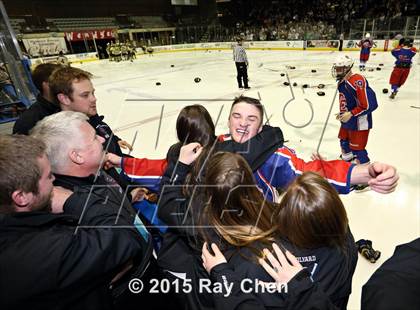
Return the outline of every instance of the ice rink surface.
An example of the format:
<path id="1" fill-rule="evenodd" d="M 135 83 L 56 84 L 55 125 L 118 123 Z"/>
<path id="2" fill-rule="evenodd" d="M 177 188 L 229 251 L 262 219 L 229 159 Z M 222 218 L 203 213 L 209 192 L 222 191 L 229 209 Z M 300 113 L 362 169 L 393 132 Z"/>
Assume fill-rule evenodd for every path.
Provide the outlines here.
<path id="1" fill-rule="evenodd" d="M 169 146 L 176 141 L 175 123 L 178 114 L 183 105 L 202 104 L 208 109 L 217 125 L 216 134 L 228 133 L 227 120 L 230 106 L 234 97 L 245 92 L 237 89 L 236 72 L 231 51 L 211 51 L 167 53 L 140 57 L 132 63 L 126 61 L 117 63 L 106 60 L 75 65 L 94 74 L 93 82 L 96 90 L 98 110 L 118 136 L 131 143 L 136 135 L 133 154 L 137 157 L 163 158 Z M 393 194 L 384 195 L 369 191 L 341 196 L 346 208 L 355 240 L 368 239 L 373 240 L 373 247 L 382 252 L 381 258 L 374 265 L 360 255 L 353 281 L 353 289 L 348 309 L 360 309 L 361 287 L 381 264 L 392 255 L 396 245 L 408 242 L 420 236 L 420 102 L 418 54 L 414 59 L 414 63 L 407 81 L 393 101 L 381 92 L 383 88 L 390 88 L 388 83 L 394 60 L 389 52 L 373 52 L 367 66 L 376 70 L 363 73 L 376 93 L 379 106 L 373 114 L 373 125 L 367 147 L 371 160 L 389 163 L 397 167 L 400 175 L 399 186 Z M 319 152 L 328 159 L 337 159 L 340 153 L 338 137 L 339 123 L 333 115 L 338 112 L 338 97 L 334 102 L 323 139 L 319 141 L 335 94 L 336 84 L 331 75 L 331 64 L 339 52 L 319 51 L 267 51 L 247 51 L 250 64 L 248 71 L 251 89 L 244 93 L 248 96 L 260 98 L 265 107 L 270 124 L 282 128 L 288 146 L 294 149 L 301 158 L 309 160 L 320 144 Z M 283 85 L 287 79 L 279 74 L 288 72 L 292 85 L 295 81 L 299 86 L 291 88 Z M 354 72 L 358 72 L 358 52 L 342 52 L 355 58 Z M 325 96 L 318 96 L 316 85 L 325 83 Z M 284 119 L 281 112 L 288 101 Z M 194 77 L 201 77 L 201 82 L 195 84 Z M 302 84 L 308 84 L 310 88 L 302 89 Z M 297 69 L 286 69 L 292 65 Z M 313 105 L 313 115 L 309 106 Z"/>

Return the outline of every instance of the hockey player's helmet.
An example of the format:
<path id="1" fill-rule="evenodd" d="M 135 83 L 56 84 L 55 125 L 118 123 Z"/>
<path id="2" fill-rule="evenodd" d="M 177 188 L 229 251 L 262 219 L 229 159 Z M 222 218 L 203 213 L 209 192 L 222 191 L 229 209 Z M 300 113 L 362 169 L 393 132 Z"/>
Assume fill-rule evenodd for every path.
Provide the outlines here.
<path id="1" fill-rule="evenodd" d="M 342 80 L 347 74 L 351 69 L 353 67 L 354 61 L 352 58 L 347 55 L 339 55 L 334 62 L 332 68 L 332 76 L 338 81 Z"/>

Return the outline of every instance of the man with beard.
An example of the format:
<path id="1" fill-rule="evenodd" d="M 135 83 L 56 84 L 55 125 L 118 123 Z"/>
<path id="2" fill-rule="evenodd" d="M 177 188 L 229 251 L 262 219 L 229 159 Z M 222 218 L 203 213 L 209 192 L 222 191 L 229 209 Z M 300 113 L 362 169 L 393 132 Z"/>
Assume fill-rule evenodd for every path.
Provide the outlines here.
<path id="1" fill-rule="evenodd" d="M 104 205 L 104 198 L 92 195 L 86 202 L 88 209 L 81 201 L 89 196 L 78 189 L 72 191 L 61 188 L 53 188 L 54 175 L 52 173 L 46 145 L 35 138 L 21 135 L 1 135 L 0 141 L 0 309 L 94 309 L 114 309 L 111 286 L 118 283 L 117 276 L 122 276 L 121 271 L 143 259 L 147 244 L 134 226 L 130 217 L 125 213 L 120 211 L 119 205 L 108 204 Z"/>

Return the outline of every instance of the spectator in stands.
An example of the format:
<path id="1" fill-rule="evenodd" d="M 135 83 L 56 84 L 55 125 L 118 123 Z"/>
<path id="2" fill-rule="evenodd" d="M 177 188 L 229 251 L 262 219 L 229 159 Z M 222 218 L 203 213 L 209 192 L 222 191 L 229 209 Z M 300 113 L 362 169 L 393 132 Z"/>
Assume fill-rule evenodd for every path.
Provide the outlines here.
<path id="1" fill-rule="evenodd" d="M 54 97 L 51 93 L 48 79 L 53 72 L 61 67 L 61 65 L 50 63 L 44 63 L 37 66 L 32 73 L 32 79 L 36 87 L 39 91 L 36 102 L 29 107 L 29 109 L 24 112 L 15 123 L 13 129 L 13 134 L 21 134 L 28 135 L 30 130 L 34 127 L 37 122 L 47 116 L 58 112 L 61 110 L 58 104 L 55 102 Z"/>
<path id="2" fill-rule="evenodd" d="M 122 268 L 132 265 L 137 267 L 140 262 L 147 262 L 148 246 L 133 225 L 133 219 L 126 211 L 121 212 L 120 204 L 100 195 L 89 196 L 89 192 L 82 188 L 73 188 L 74 192 L 56 188 L 52 197 L 54 177 L 51 172 L 50 163 L 46 155 L 51 148 L 35 138 L 21 135 L 0 136 L 0 264 L 1 268 L 0 287 L 0 309 L 113 309 L 113 300 L 111 296 L 110 284 L 117 285 Z M 79 137 L 78 130 L 72 138 Z M 116 226 L 125 228 L 113 229 Z"/>

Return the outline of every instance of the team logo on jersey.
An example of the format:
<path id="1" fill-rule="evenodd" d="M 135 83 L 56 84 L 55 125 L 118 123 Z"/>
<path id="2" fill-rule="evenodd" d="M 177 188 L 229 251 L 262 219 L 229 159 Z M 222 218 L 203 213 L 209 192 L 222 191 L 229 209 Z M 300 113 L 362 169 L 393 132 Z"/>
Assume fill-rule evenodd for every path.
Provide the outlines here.
<path id="1" fill-rule="evenodd" d="M 356 87 L 363 88 L 364 84 L 365 83 L 361 80 L 356 80 L 354 84 L 355 86 Z"/>

